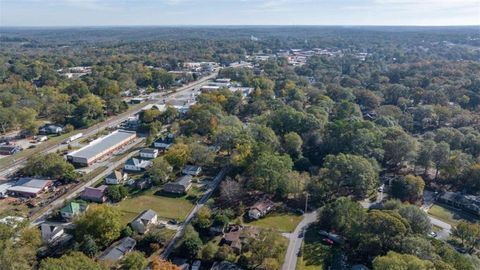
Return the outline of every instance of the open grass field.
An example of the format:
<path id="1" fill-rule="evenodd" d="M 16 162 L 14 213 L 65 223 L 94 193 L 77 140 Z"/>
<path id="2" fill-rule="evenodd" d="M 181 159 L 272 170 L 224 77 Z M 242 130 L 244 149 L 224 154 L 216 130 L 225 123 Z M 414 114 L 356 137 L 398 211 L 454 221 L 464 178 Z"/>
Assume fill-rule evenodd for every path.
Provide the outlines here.
<path id="1" fill-rule="evenodd" d="M 323 237 L 318 234 L 319 229 L 316 229 L 315 226 L 311 226 L 306 232 L 304 242 L 302 248 L 302 256 L 298 257 L 296 270 L 316 270 L 323 269 L 323 261 L 328 255 L 330 251 L 330 247 L 322 244 L 321 242 Z"/>
<path id="2" fill-rule="evenodd" d="M 290 213 L 283 214 L 273 214 L 252 222 L 248 223 L 249 226 L 253 226 L 268 229 L 272 229 L 281 232 L 293 232 L 296 227 L 301 220 L 303 216 Z"/>
<path id="3" fill-rule="evenodd" d="M 193 208 L 193 204 L 184 197 L 168 197 L 155 194 L 159 189 L 152 189 L 144 192 L 138 193 L 120 202 L 116 206 L 120 211 L 122 215 L 122 223 L 126 224 L 133 220 L 136 216 L 145 210 L 151 209 L 158 213 L 159 218 L 167 220 L 172 219 L 176 219 L 179 221 L 183 221 L 186 216 L 191 210 Z"/>
<path id="4" fill-rule="evenodd" d="M 467 220 L 471 221 L 475 218 L 465 213 L 460 210 L 457 210 L 446 206 L 435 204 L 428 210 L 429 214 L 453 226 L 457 225 L 461 220 Z"/>

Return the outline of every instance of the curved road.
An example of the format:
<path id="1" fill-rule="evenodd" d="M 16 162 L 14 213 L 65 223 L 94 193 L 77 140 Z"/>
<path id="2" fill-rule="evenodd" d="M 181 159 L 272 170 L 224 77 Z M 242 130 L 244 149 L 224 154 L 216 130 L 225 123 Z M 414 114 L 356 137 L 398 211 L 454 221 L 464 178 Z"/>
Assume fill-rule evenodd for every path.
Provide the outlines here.
<path id="1" fill-rule="evenodd" d="M 317 219 L 317 211 L 312 211 L 314 212 L 304 214 L 304 216 L 302 220 L 297 226 L 293 232 L 289 234 L 284 234 L 289 238 L 289 243 L 282 268 L 282 270 L 292 270 L 296 268 L 297 260 L 298 256 L 297 255 L 301 249 L 305 231 L 311 223 L 314 223 Z"/>

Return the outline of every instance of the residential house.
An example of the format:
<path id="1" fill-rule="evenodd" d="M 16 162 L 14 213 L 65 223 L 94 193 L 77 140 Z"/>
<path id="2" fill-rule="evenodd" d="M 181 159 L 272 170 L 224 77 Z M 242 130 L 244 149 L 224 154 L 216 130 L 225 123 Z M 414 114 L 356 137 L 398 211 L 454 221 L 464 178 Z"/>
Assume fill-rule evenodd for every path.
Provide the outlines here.
<path id="1" fill-rule="evenodd" d="M 149 167 L 151 166 L 151 161 L 139 159 L 137 158 L 129 158 L 131 159 L 127 160 L 124 166 L 124 170 L 128 171 L 139 172 L 144 171 Z"/>
<path id="2" fill-rule="evenodd" d="M 136 188 L 140 190 L 147 189 L 145 188 L 149 187 L 150 183 L 151 183 L 149 179 L 141 179 L 135 182 L 135 184 Z"/>
<path id="3" fill-rule="evenodd" d="M 49 243 L 53 242 L 63 235 L 65 233 L 64 230 L 63 226 L 56 224 L 51 224 L 46 222 L 41 224 L 40 228 L 41 232 L 41 237 L 43 242 L 48 244 Z"/>
<path id="4" fill-rule="evenodd" d="M 112 262 L 116 262 L 123 258 L 126 254 L 132 251 L 136 245 L 136 240 L 130 237 L 124 237 L 119 241 L 113 244 L 102 253 L 99 257 L 100 260 L 108 261 Z"/>
<path id="5" fill-rule="evenodd" d="M 191 268 L 191 270 L 200 270 L 201 265 L 201 261 L 200 260 L 196 260 L 192 263 Z"/>
<path id="6" fill-rule="evenodd" d="M 190 175 L 185 175 L 181 177 L 175 182 L 170 182 L 165 184 L 162 189 L 165 192 L 175 194 L 185 194 L 191 187 L 192 176 Z"/>
<path id="7" fill-rule="evenodd" d="M 185 175 L 197 176 L 201 174 L 202 170 L 202 167 L 200 166 L 191 165 L 187 165 L 182 169 L 182 173 Z"/>
<path id="8" fill-rule="evenodd" d="M 254 205 L 249 208 L 248 214 L 249 218 L 254 219 L 258 219 L 264 216 L 270 211 L 271 211 L 274 206 L 273 202 L 267 199 L 265 199 L 261 201 L 254 204 Z"/>
<path id="9" fill-rule="evenodd" d="M 150 209 L 141 213 L 138 217 L 133 220 L 130 224 L 133 230 L 140 234 L 143 234 L 147 232 L 151 226 L 155 225 L 157 223 L 158 217 L 156 212 Z"/>
<path id="10" fill-rule="evenodd" d="M 127 179 L 128 177 L 127 173 L 125 173 L 119 170 L 115 170 L 105 178 L 105 183 L 111 185 L 116 185 L 124 183 Z"/>
<path id="11" fill-rule="evenodd" d="M 140 150 L 140 157 L 142 158 L 149 159 L 153 159 L 157 157 L 159 153 L 159 150 L 157 149 L 145 148 Z"/>
<path id="12" fill-rule="evenodd" d="M 66 204 L 60 211 L 61 216 L 66 220 L 71 220 L 76 216 L 86 211 L 88 207 L 88 205 L 75 202 L 70 202 Z"/>
<path id="13" fill-rule="evenodd" d="M 81 199 L 88 201 L 90 201 L 102 203 L 106 201 L 106 195 L 105 195 L 107 187 L 106 185 L 101 185 L 101 186 L 94 188 L 96 187 L 86 187 L 83 191 L 81 195 Z"/>
<path id="14" fill-rule="evenodd" d="M 249 238 L 254 238 L 258 236 L 259 231 L 254 227 L 246 227 L 239 225 L 232 225 L 227 233 L 225 233 L 221 242 L 222 245 L 228 245 L 235 253 L 240 254 L 242 249 L 242 245 L 246 243 Z"/>
<path id="15" fill-rule="evenodd" d="M 174 135 L 172 134 L 168 134 L 166 137 L 162 138 L 160 138 L 154 142 L 154 147 L 158 149 L 163 152 L 164 151 L 168 150 L 173 144 L 174 142 Z"/>
<path id="16" fill-rule="evenodd" d="M 214 263 L 210 269 L 211 270 L 243 270 L 242 268 L 238 266 L 233 263 L 227 261 L 224 261 L 220 262 L 214 262 Z"/>
<path id="17" fill-rule="evenodd" d="M 0 145 L 0 155 L 12 155 L 19 152 L 23 150 L 20 146 L 16 145 Z"/>
<path id="18" fill-rule="evenodd" d="M 42 134 L 59 134 L 63 133 L 64 129 L 62 126 L 53 124 L 47 124 L 39 129 L 39 133 Z"/>
<path id="19" fill-rule="evenodd" d="M 455 207 L 459 208 L 467 212 L 480 216 L 480 196 L 468 195 L 463 194 L 454 192 L 445 192 L 437 197 L 437 201 Z"/>

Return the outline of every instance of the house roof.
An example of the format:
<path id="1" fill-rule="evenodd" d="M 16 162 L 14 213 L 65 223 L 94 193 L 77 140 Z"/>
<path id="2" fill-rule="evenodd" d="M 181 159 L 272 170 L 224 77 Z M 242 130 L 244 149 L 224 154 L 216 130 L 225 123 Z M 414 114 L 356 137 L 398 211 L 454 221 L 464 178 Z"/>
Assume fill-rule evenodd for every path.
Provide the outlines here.
<path id="1" fill-rule="evenodd" d="M 148 166 L 151 162 L 149 161 L 136 158 L 129 158 L 131 159 L 127 160 L 125 164 L 127 165 L 131 165 L 137 167 L 144 168 Z"/>
<path id="2" fill-rule="evenodd" d="M 145 149 L 141 149 L 140 152 L 141 153 L 153 154 L 158 153 L 158 150 L 157 149 L 147 148 L 143 148 Z"/>
<path id="3" fill-rule="evenodd" d="M 181 185 L 185 187 L 188 187 L 190 184 L 192 180 L 192 176 L 188 175 L 185 175 L 181 177 L 174 183 Z"/>
<path id="4" fill-rule="evenodd" d="M 174 141 L 174 135 L 172 134 L 168 134 L 167 136 L 163 137 L 160 138 L 155 141 L 155 143 L 157 143 L 172 144 Z"/>
<path id="5" fill-rule="evenodd" d="M 28 177 L 24 177 L 26 178 L 21 178 L 12 186 L 7 189 L 8 191 L 13 192 L 29 193 L 36 194 L 42 191 L 43 189 L 52 184 L 52 180 L 44 179 L 40 179 Z"/>
<path id="6" fill-rule="evenodd" d="M 123 175 L 121 171 L 117 170 L 114 170 L 113 172 L 109 174 L 106 178 L 110 179 L 114 179 L 119 180 L 119 181 L 123 179 Z"/>
<path id="7" fill-rule="evenodd" d="M 109 248 L 105 251 L 105 252 L 101 257 L 102 260 L 105 260 L 116 261 L 122 258 L 125 254 L 129 252 L 134 248 L 136 244 L 136 240 L 130 237 L 127 237 L 123 238 L 118 242 L 114 244 Z"/>
<path id="8" fill-rule="evenodd" d="M 182 171 L 189 172 L 198 172 L 196 171 L 201 170 L 201 166 L 191 165 L 186 165 L 183 169 Z"/>
<path id="9" fill-rule="evenodd" d="M 71 214 L 79 213 L 81 208 L 81 207 L 80 203 L 72 202 L 70 202 L 61 209 L 61 212 L 68 213 L 73 213 Z"/>
<path id="10" fill-rule="evenodd" d="M 150 209 L 148 209 L 140 214 L 135 220 L 143 220 L 150 221 L 156 217 L 157 215 L 158 214 L 154 211 Z"/>
<path id="11" fill-rule="evenodd" d="M 272 201 L 268 200 L 261 200 L 263 201 L 256 202 L 250 209 L 252 210 L 257 209 L 257 210 L 262 212 L 266 211 L 274 205 Z"/>
<path id="12" fill-rule="evenodd" d="M 82 195 L 82 196 L 92 198 L 102 198 L 107 187 L 106 185 L 101 185 L 101 186 L 97 188 L 91 187 L 86 187 L 83 192 Z"/>
<path id="13" fill-rule="evenodd" d="M 89 159 L 96 156 L 100 153 L 102 153 L 114 147 L 123 142 L 136 136 L 136 132 L 132 131 L 121 130 L 117 130 L 103 137 L 97 139 L 93 141 L 86 146 L 78 150 L 68 154 L 68 156 L 80 157 L 81 158 Z"/>

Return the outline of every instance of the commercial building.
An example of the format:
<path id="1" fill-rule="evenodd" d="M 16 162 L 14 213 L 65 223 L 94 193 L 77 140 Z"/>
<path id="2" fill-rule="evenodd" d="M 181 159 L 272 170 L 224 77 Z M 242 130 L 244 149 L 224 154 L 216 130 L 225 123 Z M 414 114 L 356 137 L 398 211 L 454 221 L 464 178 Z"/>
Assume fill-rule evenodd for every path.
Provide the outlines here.
<path id="1" fill-rule="evenodd" d="M 116 130 L 108 135 L 97 139 L 93 141 L 86 146 L 67 155 L 67 159 L 71 162 L 78 165 L 83 166 L 88 166 L 92 164 L 100 159 L 105 157 L 120 149 L 131 142 L 136 139 L 136 132 L 132 131 L 120 130 Z"/>
<path id="2" fill-rule="evenodd" d="M 19 179 L 14 185 L 7 189 L 7 193 L 12 196 L 31 197 L 35 197 L 42 192 L 46 191 L 49 187 L 53 185 L 53 181 L 48 179 L 40 179 L 28 177 L 24 177 Z"/>

